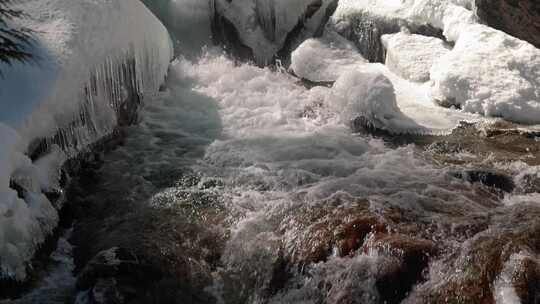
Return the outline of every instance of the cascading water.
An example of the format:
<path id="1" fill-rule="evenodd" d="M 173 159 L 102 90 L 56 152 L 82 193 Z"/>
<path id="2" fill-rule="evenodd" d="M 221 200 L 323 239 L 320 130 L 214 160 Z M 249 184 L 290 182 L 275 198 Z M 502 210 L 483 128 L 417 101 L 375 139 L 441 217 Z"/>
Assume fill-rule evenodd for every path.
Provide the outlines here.
<path id="1" fill-rule="evenodd" d="M 440 303 L 472 281 L 482 288 L 493 288 L 498 304 L 518 299 L 511 276 L 512 271 L 519 273 L 522 260 L 538 266 L 539 226 L 535 218 L 540 212 L 532 186 L 516 190 L 515 196 L 475 182 L 489 183 L 476 175 L 463 173 L 470 169 L 465 162 L 446 163 L 432 156 L 437 144 L 426 150 L 422 144 L 398 144 L 384 137 L 353 133 L 334 107 L 327 105 L 335 96 L 328 86 L 307 87 L 297 78 L 282 71 L 237 62 L 223 53 L 221 49 L 209 47 L 210 13 L 201 8 L 199 0 L 184 0 L 176 2 L 155 2 L 154 10 L 163 13 L 162 5 L 183 9 L 183 15 L 194 17 L 185 23 L 171 21 L 177 16 L 161 16 L 179 41 L 181 53 L 186 49 L 187 57 L 181 55 L 170 65 L 166 88 L 154 96 L 147 96 L 139 126 L 127 127 L 124 144 L 99 159 L 99 166 L 90 168 L 79 179 L 72 202 L 77 214 L 71 240 L 74 246 L 75 265 L 68 259 L 63 269 L 75 267 L 77 272 L 78 303 L 150 302 L 159 303 L 314 303 Z M 38 288 L 19 301 L 31 303 L 41 291 L 46 298 L 51 288 Z M 520 163 L 508 171 L 530 170 L 529 178 L 537 175 L 540 169 Z M 57 286 L 72 296 L 75 278 L 70 277 L 68 284 Z M 53 280 L 68 272 L 56 269 L 48 276 Z M 461 150 L 455 153 L 460 161 L 471 155 Z M 505 248 L 508 260 L 497 255 L 500 248 Z M 185 45 L 186 37 L 197 37 L 192 45 Z M 522 183 L 524 176 L 519 174 L 515 180 Z"/>

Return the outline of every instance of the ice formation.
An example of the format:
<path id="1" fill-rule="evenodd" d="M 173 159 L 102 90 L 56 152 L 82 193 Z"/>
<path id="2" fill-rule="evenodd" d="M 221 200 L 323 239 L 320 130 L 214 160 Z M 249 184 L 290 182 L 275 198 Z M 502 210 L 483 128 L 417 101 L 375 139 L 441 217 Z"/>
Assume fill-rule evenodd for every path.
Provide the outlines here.
<path id="1" fill-rule="evenodd" d="M 260 64 L 270 64 L 282 49 L 291 48 L 292 45 L 298 44 L 305 39 L 317 34 L 321 34 L 324 25 L 335 7 L 336 1 L 332 0 L 315 1 L 311 0 L 240 0 L 236 1 L 220 0 L 211 0 L 213 8 L 216 15 L 214 22 L 219 22 L 220 17 L 224 18 L 226 22 L 234 27 L 231 31 L 236 32 L 241 43 L 252 51 L 255 61 Z M 223 28 L 226 24 L 221 24 L 217 26 Z"/>
<path id="2" fill-rule="evenodd" d="M 117 124 L 125 124 L 130 115 L 129 102 L 139 105 L 144 93 L 156 92 L 164 78 L 173 52 L 167 29 L 138 0 L 106 1 L 83 0 L 79 1 L 65 0 L 29 0 L 15 4 L 32 18 L 18 20 L 21 24 L 35 31 L 36 41 L 31 51 L 38 60 L 38 65 L 26 65 L 17 63 L 12 66 L 2 65 L 1 69 L 7 77 L 0 78 L 0 136 L 3 142 L 0 152 L 0 276 L 20 280 L 25 278 L 29 260 L 48 234 L 55 228 L 58 218 L 56 209 L 43 193 L 58 187 L 58 172 L 64 160 L 75 155 L 89 144 L 110 133 Z M 44 139 L 45 146 L 33 163 L 27 154 L 32 152 L 31 144 Z M 19 194 L 9 186 L 12 181 L 20 188 Z"/>

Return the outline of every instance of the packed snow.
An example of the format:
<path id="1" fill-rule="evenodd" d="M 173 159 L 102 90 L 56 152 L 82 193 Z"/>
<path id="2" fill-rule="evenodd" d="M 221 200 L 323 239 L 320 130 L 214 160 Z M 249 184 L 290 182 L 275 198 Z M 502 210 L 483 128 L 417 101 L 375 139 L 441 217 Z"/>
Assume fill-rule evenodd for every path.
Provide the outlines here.
<path id="1" fill-rule="evenodd" d="M 326 31 L 323 37 L 319 38 L 311 38 L 302 43 L 291 55 L 291 64 L 290 69 L 298 76 L 314 82 L 326 82 L 335 81 L 344 71 L 359 69 L 359 66 L 367 62 L 358 52 L 355 46 L 350 42 L 333 32 Z"/>
<path id="2" fill-rule="evenodd" d="M 540 51 L 530 44 L 483 25 L 469 26 L 460 36 L 453 50 L 435 62 L 431 70 L 432 94 L 435 99 L 459 105 L 467 112 L 478 113 L 488 116 L 502 117 L 510 121 L 528 124 L 540 124 Z"/>
<path id="3" fill-rule="evenodd" d="M 65 159 L 74 155 L 86 146 L 112 131 L 117 122 L 114 108 L 125 94 L 126 88 L 121 86 L 122 79 L 114 79 L 117 69 L 128 60 L 134 60 L 136 79 L 131 80 L 141 92 L 155 92 L 164 78 L 172 55 L 171 43 L 166 28 L 137 0 L 110 1 L 83 0 L 79 1 L 65 0 L 28 0 L 17 4 L 16 8 L 20 8 L 31 17 L 18 20 L 20 24 L 33 30 L 37 40 L 30 51 L 39 60 L 37 65 L 16 63 L 11 66 L 2 63 L 0 68 L 6 77 L 0 78 L 0 136 L 3 142 L 0 153 L 0 276 L 21 280 L 25 279 L 28 263 L 35 251 L 56 226 L 58 219 L 57 211 L 43 193 L 58 187 L 59 169 Z M 49 153 L 32 163 L 27 154 L 29 144 L 34 140 L 53 136 L 57 132 L 64 132 L 65 138 L 74 137 L 74 144 L 69 151 L 63 151 L 54 146 L 49 147 Z M 11 179 L 24 189 L 21 198 L 10 186 Z M 94 88 L 94 96 L 90 97 L 85 89 Z M 88 123 L 93 124 L 91 130 L 83 126 Z M 79 124 L 72 124 L 76 121 L 85 121 Z"/>
<path id="4" fill-rule="evenodd" d="M 407 80 L 418 82 L 427 82 L 430 78 L 430 70 L 436 60 L 448 53 L 450 50 L 449 46 L 441 39 L 419 35 L 400 32 L 401 33 L 382 35 L 382 41 L 386 51 L 386 59 L 385 64 L 391 71 Z"/>

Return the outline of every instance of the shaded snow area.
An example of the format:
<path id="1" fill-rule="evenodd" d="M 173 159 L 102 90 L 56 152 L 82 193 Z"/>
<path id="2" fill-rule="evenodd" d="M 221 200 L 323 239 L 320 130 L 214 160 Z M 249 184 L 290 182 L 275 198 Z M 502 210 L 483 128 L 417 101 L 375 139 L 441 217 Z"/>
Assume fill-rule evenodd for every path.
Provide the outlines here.
<path id="1" fill-rule="evenodd" d="M 143 3 L 163 22 L 170 34 L 174 44 L 174 51 L 175 55 L 181 55 L 190 58 L 195 58 L 203 52 L 204 47 L 211 45 L 211 30 L 208 25 L 211 14 L 209 3 L 207 0 L 142 0 Z"/>
<path id="2" fill-rule="evenodd" d="M 392 38 L 384 36 L 383 41 L 388 49 L 387 63 L 391 69 L 399 75 L 409 78 L 411 72 L 422 73 L 411 80 L 428 80 L 425 73 L 426 65 L 430 65 L 429 80 L 431 98 L 445 105 L 454 105 L 461 108 L 466 112 L 475 113 L 491 117 L 501 117 L 510 121 L 527 124 L 540 124 L 540 50 L 528 43 L 479 23 L 473 12 L 473 5 L 468 1 L 412 0 L 396 1 L 344 0 L 339 2 L 336 12 L 332 18 L 340 32 L 355 31 L 355 26 L 360 28 L 365 21 L 384 31 L 391 28 L 393 32 L 400 28 L 406 32 L 426 32 L 425 27 L 429 26 L 441 30 L 442 35 L 450 44 L 446 45 L 441 41 L 410 35 L 401 34 Z M 357 32 L 356 39 L 363 41 L 362 33 L 369 36 L 372 32 Z M 432 50 L 433 57 L 426 58 L 427 50 Z M 424 71 L 411 71 L 411 66 Z M 451 51 L 443 51 L 446 47 Z"/>
<path id="3" fill-rule="evenodd" d="M 145 93 L 155 92 L 164 78 L 172 52 L 170 40 L 165 27 L 137 0 L 110 1 L 106 0 L 48 0 L 26 0 L 17 2 L 15 8 L 20 8 L 30 17 L 18 20 L 20 24 L 33 30 L 36 40 L 30 51 L 39 62 L 31 65 L 16 63 L 10 66 L 4 64 L 0 67 L 5 77 L 0 78 L 0 137 L 2 141 L 0 152 L 0 258 L 1 277 L 21 280 L 25 278 L 28 263 L 35 251 L 56 226 L 58 220 L 57 211 L 61 206 L 53 206 L 43 193 L 59 188 L 59 169 L 65 159 L 74 155 L 89 144 L 110 133 L 119 122 L 119 115 L 128 100 Z M 26 155 L 35 139 L 51 138 L 47 152 L 34 162 Z M 10 187 L 10 179 L 20 187 L 19 194 Z"/>

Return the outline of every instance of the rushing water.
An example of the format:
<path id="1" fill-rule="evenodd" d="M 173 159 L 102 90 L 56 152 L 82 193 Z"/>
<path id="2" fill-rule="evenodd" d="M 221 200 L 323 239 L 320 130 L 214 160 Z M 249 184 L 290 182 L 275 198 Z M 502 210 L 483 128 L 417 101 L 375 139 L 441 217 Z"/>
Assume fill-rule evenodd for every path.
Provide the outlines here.
<path id="1" fill-rule="evenodd" d="M 488 242 L 504 236 L 512 244 L 511 235 L 530 233 L 539 207 L 514 202 L 531 200 L 502 195 L 458 178 L 455 173 L 467 166 L 441 165 L 415 144 L 395 146 L 372 136 L 352 133 L 328 104 L 330 89 L 326 87 L 307 88 L 289 74 L 234 61 L 216 49 L 205 49 L 178 58 L 171 65 L 165 91 L 148 98 L 138 126 L 127 129 L 126 143 L 105 156 L 101 166 L 93 171 L 97 177 L 87 184 L 86 197 L 78 200 L 90 214 L 75 225 L 75 234 L 94 238 L 74 241 L 82 252 L 96 253 L 114 246 L 140 248 L 184 265 L 180 272 L 186 275 L 193 303 L 205 303 L 202 293 L 220 303 L 398 303 L 417 285 L 408 301 L 415 304 L 425 294 L 435 297 L 448 295 L 442 285 L 461 286 L 468 262 L 486 263 L 484 252 L 476 256 L 478 247 L 491 246 L 496 251 L 501 246 Z M 508 277 L 526 257 L 535 260 L 535 248 L 518 243 L 509 260 L 502 260 L 502 274 L 474 280 L 477 284 L 494 284 L 499 304 L 518 298 Z M 74 278 L 69 275 L 74 266 L 68 255 L 61 258 L 61 267 L 51 272 L 48 280 L 64 282 L 54 287 L 73 297 Z M 45 285 L 20 301 L 32 303 L 36 294 L 49 301 L 51 291 Z M 62 237 L 59 251 L 71 253 L 70 245 Z M 83 303 L 88 294 L 80 294 L 79 301 Z M 171 268 L 181 268 L 170 261 Z"/>

